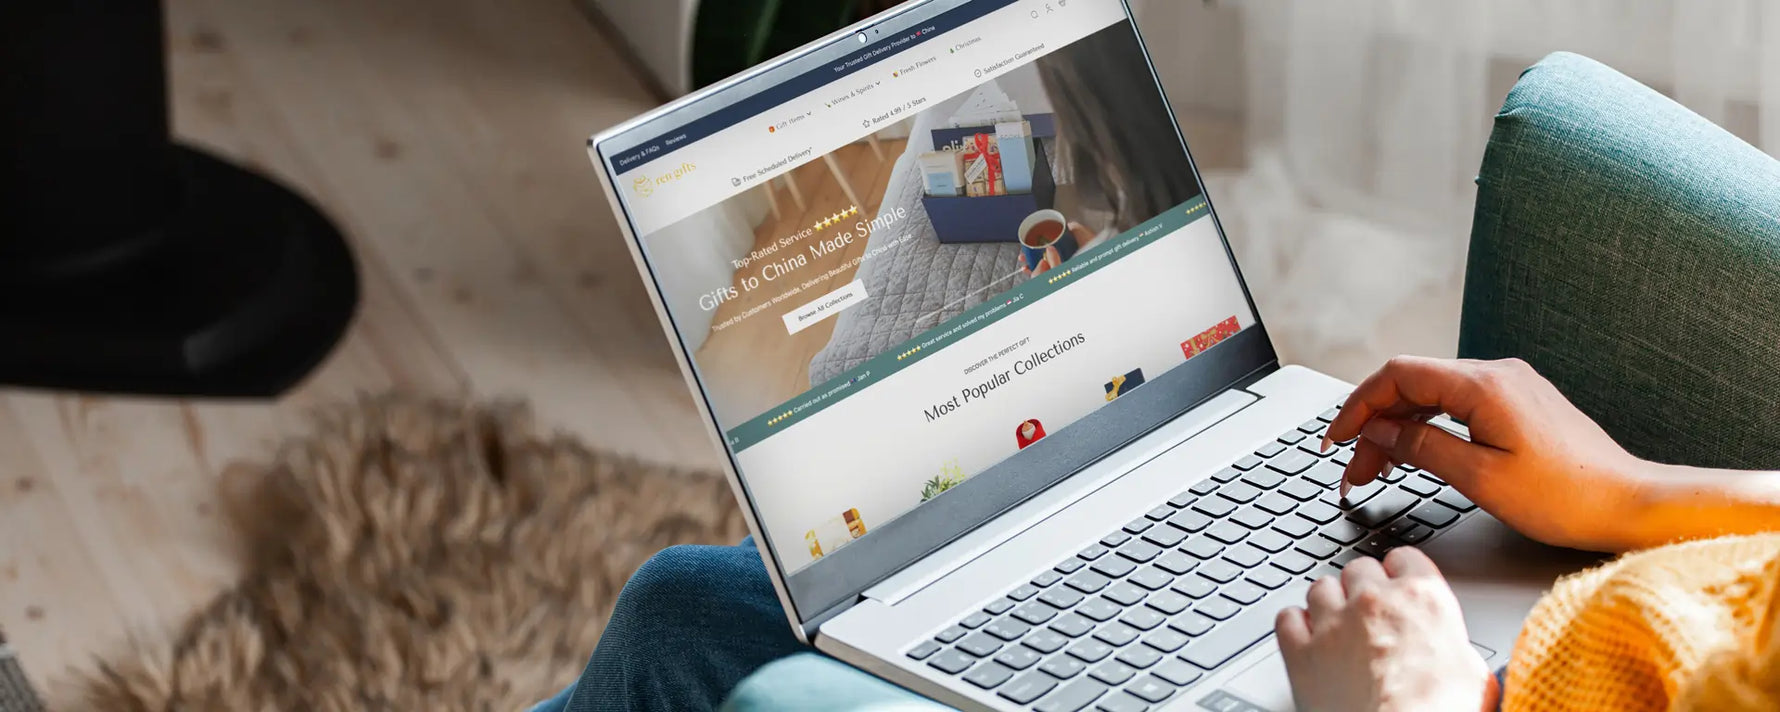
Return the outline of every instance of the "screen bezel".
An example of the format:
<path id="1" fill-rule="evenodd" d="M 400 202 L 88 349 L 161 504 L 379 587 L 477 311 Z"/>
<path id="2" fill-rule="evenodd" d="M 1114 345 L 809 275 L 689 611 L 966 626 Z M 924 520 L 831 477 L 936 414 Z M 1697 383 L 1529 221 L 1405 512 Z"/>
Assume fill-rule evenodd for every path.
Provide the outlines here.
<path id="1" fill-rule="evenodd" d="M 712 410 L 697 367 L 664 301 L 657 275 L 642 250 L 641 237 L 618 195 L 617 178 L 610 155 L 707 115 L 858 48 L 856 36 L 896 32 L 973 2 L 1005 7 L 1018 0 L 917 0 L 843 29 L 749 71 L 602 132 L 589 140 L 589 151 L 610 201 L 711 437 L 725 455 L 724 466 L 788 616 L 800 639 L 809 640 L 816 625 L 855 603 L 861 592 L 962 536 L 1225 390 L 1278 367 L 1278 358 L 1172 108 L 1127 0 L 1120 1 L 1175 131 L 1244 298 L 1255 318 L 1254 324 L 1121 398 L 967 480 L 949 492 L 875 528 L 872 533 L 793 573 L 788 573 L 761 525 L 757 506 Z"/>

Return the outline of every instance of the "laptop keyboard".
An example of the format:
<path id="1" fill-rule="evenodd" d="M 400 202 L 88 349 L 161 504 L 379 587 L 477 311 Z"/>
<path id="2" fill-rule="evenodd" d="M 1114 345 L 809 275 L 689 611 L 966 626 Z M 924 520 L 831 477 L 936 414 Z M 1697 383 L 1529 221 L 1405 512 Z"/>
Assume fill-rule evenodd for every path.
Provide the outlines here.
<path id="1" fill-rule="evenodd" d="M 1163 702 L 1271 634 L 1278 609 L 1303 603 L 1310 583 L 1362 556 L 1380 558 L 1393 547 L 1418 544 L 1458 521 L 1476 506 L 1434 475 L 1405 466 L 1341 499 L 1337 488 L 1354 449 L 1351 441 L 1319 454 L 1320 437 L 1339 410 L 1333 407 L 1185 491 L 1173 495 L 1069 558 L 957 619 L 954 624 L 905 651 L 906 656 L 1019 705 L 1043 712 L 1071 712 L 1091 708 L 1108 712 L 1140 712 Z"/>

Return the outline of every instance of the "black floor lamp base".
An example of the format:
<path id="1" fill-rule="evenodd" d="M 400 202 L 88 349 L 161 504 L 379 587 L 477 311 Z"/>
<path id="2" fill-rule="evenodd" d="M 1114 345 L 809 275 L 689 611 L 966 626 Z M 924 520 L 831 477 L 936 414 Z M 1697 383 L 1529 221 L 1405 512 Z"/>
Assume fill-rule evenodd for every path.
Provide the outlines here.
<path id="1" fill-rule="evenodd" d="M 158 233 L 138 243 L 151 245 L 124 267 L 0 282 L 0 384 L 93 391 L 201 396 L 258 397 L 278 395 L 297 383 L 333 349 L 351 320 L 359 295 L 353 256 L 338 230 L 308 201 L 275 181 L 190 148 L 180 147 L 176 161 L 183 206 Z"/>

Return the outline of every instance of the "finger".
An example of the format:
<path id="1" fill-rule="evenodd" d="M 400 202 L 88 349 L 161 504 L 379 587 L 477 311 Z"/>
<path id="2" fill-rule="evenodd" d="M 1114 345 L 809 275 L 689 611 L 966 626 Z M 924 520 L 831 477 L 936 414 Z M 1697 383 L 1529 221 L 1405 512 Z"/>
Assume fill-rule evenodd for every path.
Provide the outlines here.
<path id="1" fill-rule="evenodd" d="M 1030 273 L 1033 277 L 1039 275 L 1049 270 L 1051 266 L 1047 257 L 1046 259 L 1041 259 L 1036 267 L 1030 270 Z"/>
<path id="2" fill-rule="evenodd" d="M 1288 666 L 1294 664 L 1299 652 L 1311 642 L 1311 630 L 1308 614 L 1304 608 L 1293 606 L 1281 610 L 1276 616 L 1275 631 L 1279 646 Z"/>
<path id="3" fill-rule="evenodd" d="M 1306 611 L 1313 630 L 1324 628 L 1337 618 L 1345 606 L 1346 594 L 1341 579 L 1335 576 L 1324 576 L 1313 582 L 1306 595 Z"/>
<path id="4" fill-rule="evenodd" d="M 1413 547 L 1404 546 L 1389 551 L 1382 563 L 1382 569 L 1392 578 L 1417 577 L 1415 576 L 1441 578 L 1441 574 L 1437 566 L 1425 553 Z"/>
<path id="5" fill-rule="evenodd" d="M 1054 246 L 1045 248 L 1046 258 L 1053 267 L 1059 266 L 1063 263 L 1063 259 L 1059 251 Z"/>
<path id="6" fill-rule="evenodd" d="M 1452 483 L 1463 491 L 1484 472 L 1494 468 L 1505 455 L 1501 450 L 1462 439 L 1436 426 L 1414 420 L 1402 420 L 1381 417 L 1372 420 L 1363 427 L 1361 443 L 1369 444 L 1394 462 L 1404 463 L 1428 470 Z"/>
<path id="7" fill-rule="evenodd" d="M 1334 442 L 1356 437 L 1365 423 L 1392 408 L 1434 408 L 1467 422 L 1483 401 L 1484 394 L 1477 384 L 1484 365 L 1477 361 L 1397 356 L 1369 376 L 1351 393 L 1328 429 L 1327 437 Z"/>
<path id="8" fill-rule="evenodd" d="M 1071 222 L 1068 227 L 1075 239 L 1078 249 L 1086 245 L 1096 237 L 1096 232 L 1081 223 Z"/>
<path id="9" fill-rule="evenodd" d="M 1343 487 L 1341 493 L 1343 497 L 1351 487 L 1364 486 L 1377 478 L 1389 458 L 1384 449 L 1369 441 L 1362 439 L 1355 444 L 1355 452 L 1344 471 Z"/>
<path id="10" fill-rule="evenodd" d="M 1388 581 L 1388 576 L 1378 561 L 1368 557 L 1360 557 L 1346 564 L 1342 571 L 1342 583 L 1348 600 L 1351 601 L 1360 591 L 1382 585 Z"/>

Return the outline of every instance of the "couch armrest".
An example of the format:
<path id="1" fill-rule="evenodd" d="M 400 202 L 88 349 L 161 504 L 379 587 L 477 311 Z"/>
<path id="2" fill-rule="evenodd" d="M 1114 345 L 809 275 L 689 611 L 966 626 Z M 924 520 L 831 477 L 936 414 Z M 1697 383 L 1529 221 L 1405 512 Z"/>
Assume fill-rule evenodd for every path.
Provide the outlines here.
<path id="1" fill-rule="evenodd" d="M 1471 358 L 1519 357 L 1529 362 L 1628 449 L 1641 457 L 1689 465 L 1752 468 L 1780 467 L 1780 411 L 1772 400 L 1780 390 L 1780 163 L 1664 96 L 1591 59 L 1557 52 L 1525 71 L 1499 112 L 1477 181 L 1479 186 L 1464 295 L 1459 354 Z"/>

